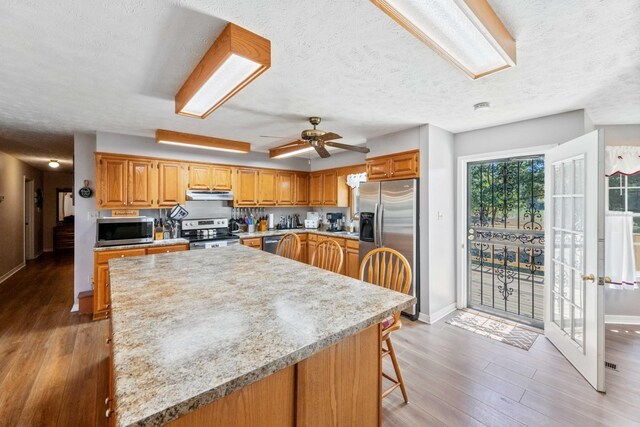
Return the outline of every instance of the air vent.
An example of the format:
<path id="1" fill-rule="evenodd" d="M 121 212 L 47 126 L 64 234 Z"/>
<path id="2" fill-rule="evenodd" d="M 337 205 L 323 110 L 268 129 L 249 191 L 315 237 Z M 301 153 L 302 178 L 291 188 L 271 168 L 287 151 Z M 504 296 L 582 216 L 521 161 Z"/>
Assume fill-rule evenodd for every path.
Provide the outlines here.
<path id="1" fill-rule="evenodd" d="M 617 364 L 616 364 L 609 362 L 605 361 L 605 366 L 606 368 L 611 369 L 617 371 Z"/>

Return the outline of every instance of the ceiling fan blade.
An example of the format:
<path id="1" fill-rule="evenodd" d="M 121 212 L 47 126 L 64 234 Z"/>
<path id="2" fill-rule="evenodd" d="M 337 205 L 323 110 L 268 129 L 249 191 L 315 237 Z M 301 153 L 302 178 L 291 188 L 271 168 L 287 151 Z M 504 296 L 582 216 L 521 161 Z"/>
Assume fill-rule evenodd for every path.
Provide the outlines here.
<path id="1" fill-rule="evenodd" d="M 328 141 L 342 138 L 341 136 L 332 132 L 328 132 L 330 133 L 326 133 L 318 138 L 324 141 Z"/>
<path id="2" fill-rule="evenodd" d="M 314 147 L 316 151 L 320 156 L 322 158 L 326 158 L 330 157 L 330 154 L 322 144 L 318 144 L 314 146 Z"/>
<path id="3" fill-rule="evenodd" d="M 296 140 L 280 146 L 274 147 L 274 149 L 279 149 L 291 147 L 295 146 L 308 144 L 308 142 L 306 141 L 300 140 Z"/>
<path id="4" fill-rule="evenodd" d="M 354 146 L 336 142 L 326 141 L 325 145 L 346 150 L 358 152 L 363 153 L 369 153 L 370 151 L 371 150 L 365 147 Z"/>

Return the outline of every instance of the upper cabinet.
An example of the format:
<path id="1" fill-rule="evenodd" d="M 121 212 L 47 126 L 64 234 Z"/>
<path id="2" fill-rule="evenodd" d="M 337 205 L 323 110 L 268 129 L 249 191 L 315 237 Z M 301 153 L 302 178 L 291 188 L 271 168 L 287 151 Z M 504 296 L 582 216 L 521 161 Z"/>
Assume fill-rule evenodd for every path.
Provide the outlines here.
<path id="1" fill-rule="evenodd" d="M 396 179 L 419 178 L 419 151 L 415 151 L 407 152 L 367 159 L 366 162 L 367 177 L 369 181 L 398 180 Z"/>
<path id="2" fill-rule="evenodd" d="M 295 190 L 296 178 L 296 173 L 287 171 L 277 171 L 277 204 L 283 206 L 296 204 L 296 194 Z"/>
<path id="3" fill-rule="evenodd" d="M 309 204 L 313 206 L 349 207 L 348 192 L 348 188 L 346 182 L 346 176 L 337 174 L 339 173 L 335 170 L 323 171 L 310 174 L 310 188 L 309 192 L 310 196 Z"/>
<path id="4" fill-rule="evenodd" d="M 323 203 L 323 173 L 319 172 L 310 174 L 309 189 L 309 204 L 312 206 L 321 206 Z"/>
<path id="5" fill-rule="evenodd" d="M 185 204 L 185 190 L 184 179 L 186 166 L 180 162 L 162 161 L 158 161 L 158 207 L 170 207 L 180 203 Z"/>
<path id="6" fill-rule="evenodd" d="M 192 190 L 222 190 L 227 191 L 231 190 L 232 172 L 232 168 L 230 167 L 204 164 L 196 164 L 192 163 L 188 165 L 188 180 L 187 187 Z"/>
<path id="7" fill-rule="evenodd" d="M 236 180 L 234 188 L 235 206 L 256 206 L 258 203 L 258 179 L 259 171 L 255 169 L 243 168 L 237 168 Z"/>
<path id="8" fill-rule="evenodd" d="M 97 209 L 122 209 L 130 207 L 135 208 L 152 208 L 157 207 L 156 174 L 156 161 L 145 159 L 131 159 L 115 156 L 96 155 L 96 174 L 98 181 L 96 185 L 96 203 Z"/>
<path id="9" fill-rule="evenodd" d="M 258 204 L 262 206 L 275 206 L 277 202 L 277 172 L 273 170 L 259 170 L 259 181 Z"/>
<path id="10" fill-rule="evenodd" d="M 307 206 L 310 204 L 309 199 L 309 182 L 310 178 L 308 173 L 301 173 L 295 172 L 295 192 L 294 205 L 300 205 Z"/>

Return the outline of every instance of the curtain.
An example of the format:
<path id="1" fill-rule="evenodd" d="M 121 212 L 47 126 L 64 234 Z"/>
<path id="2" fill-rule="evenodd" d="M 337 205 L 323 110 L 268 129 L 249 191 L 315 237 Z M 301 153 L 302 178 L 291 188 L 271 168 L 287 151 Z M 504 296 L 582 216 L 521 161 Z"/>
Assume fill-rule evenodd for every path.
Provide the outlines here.
<path id="1" fill-rule="evenodd" d="M 605 175 L 610 176 L 619 173 L 630 175 L 640 172 L 640 146 L 612 146 L 610 147 L 606 147 L 605 162 Z"/>
<path id="2" fill-rule="evenodd" d="M 638 284 L 634 253 L 633 228 L 633 215 L 629 212 L 619 212 L 607 211 L 605 218 L 605 275 L 610 277 L 612 282 L 609 286 L 616 289 L 634 289 L 638 288 Z"/>
<path id="3" fill-rule="evenodd" d="M 367 174 L 365 173 L 362 173 L 358 174 L 351 174 L 346 176 L 347 185 L 352 188 L 358 188 L 361 181 L 362 182 L 366 182 L 367 178 Z"/>

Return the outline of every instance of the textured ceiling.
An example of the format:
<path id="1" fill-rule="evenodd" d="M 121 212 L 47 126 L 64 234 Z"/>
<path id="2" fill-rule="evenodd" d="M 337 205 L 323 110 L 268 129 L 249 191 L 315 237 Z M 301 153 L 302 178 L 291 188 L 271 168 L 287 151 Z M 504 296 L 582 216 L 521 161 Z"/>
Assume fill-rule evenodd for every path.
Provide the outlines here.
<path id="1" fill-rule="evenodd" d="M 41 168 L 51 157 L 71 161 L 73 131 L 105 131 L 151 136 L 156 127 L 248 141 L 259 151 L 296 138 L 310 114 L 323 116 L 322 128 L 342 134 L 346 143 L 358 144 L 371 137 L 429 122 L 454 132 L 473 129 L 585 107 L 595 124 L 640 123 L 640 3 L 636 0 L 489 0 L 517 42 L 517 67 L 473 82 L 406 32 L 366 0 L 278 0 L 159 1 L 129 0 L 66 0 L 62 2 L 39 0 L 3 0 L 0 4 L 0 150 L 10 152 Z M 272 40 L 272 68 L 203 121 L 174 115 L 173 96 L 228 20 Z M 473 112 L 472 104 L 487 100 L 493 105 L 489 111 Z M 282 136 L 263 139 L 261 135 Z"/>

